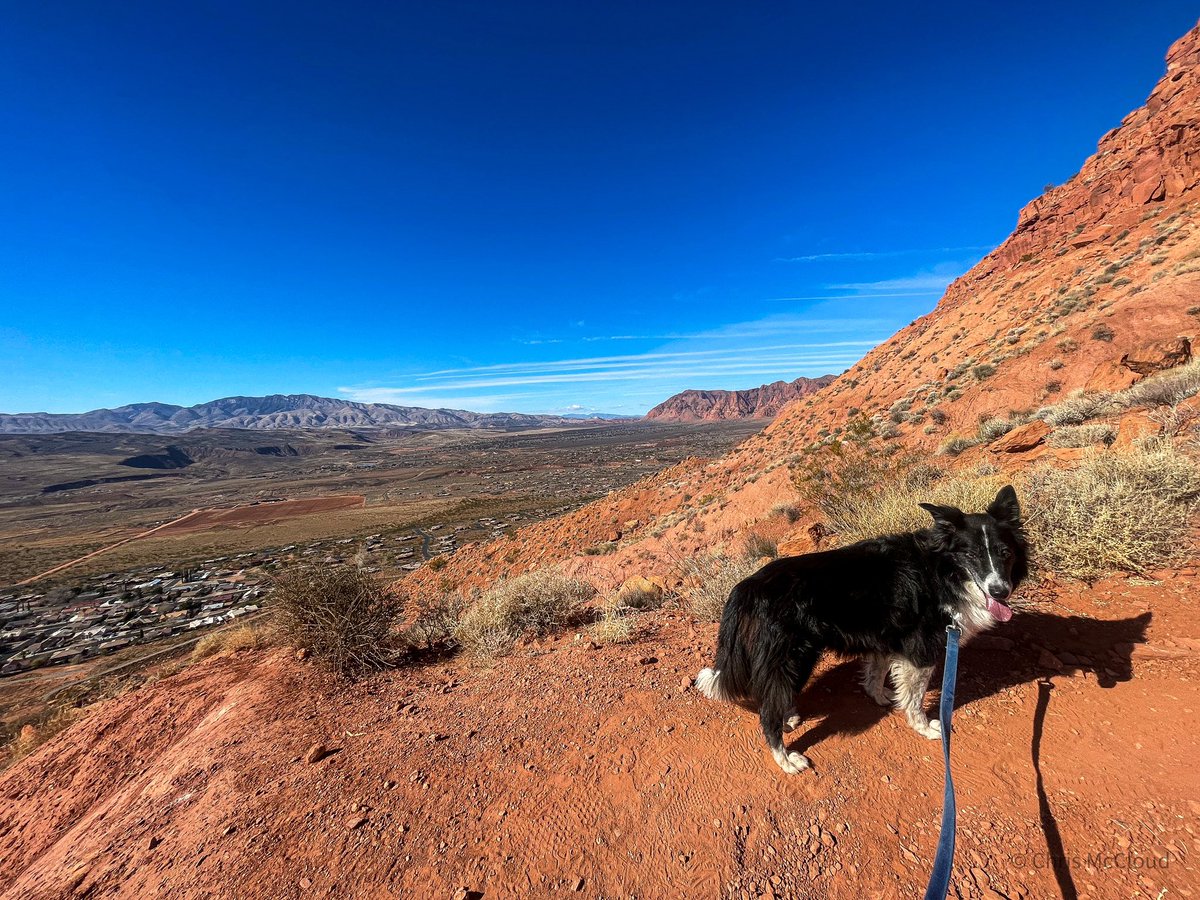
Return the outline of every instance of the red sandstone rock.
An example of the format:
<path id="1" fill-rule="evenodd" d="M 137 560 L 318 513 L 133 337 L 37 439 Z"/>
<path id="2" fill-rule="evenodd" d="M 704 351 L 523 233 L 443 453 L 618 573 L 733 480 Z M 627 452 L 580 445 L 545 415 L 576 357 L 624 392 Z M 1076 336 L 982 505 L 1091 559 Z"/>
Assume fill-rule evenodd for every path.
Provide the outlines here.
<path id="1" fill-rule="evenodd" d="M 1121 357 L 1120 365 L 1138 374 L 1144 376 L 1190 362 L 1192 355 L 1190 342 L 1185 336 L 1170 340 L 1150 342 L 1139 346 Z"/>
<path id="2" fill-rule="evenodd" d="M 1050 432 L 1050 428 L 1044 421 L 1034 420 L 1010 431 L 1006 434 L 992 442 L 988 449 L 995 453 L 1020 453 L 1028 451 L 1042 444 Z"/>
<path id="3" fill-rule="evenodd" d="M 685 421 L 717 420 L 747 418 L 772 418 L 787 403 L 807 396 L 831 383 L 836 376 L 828 375 L 813 379 L 801 377 L 791 382 L 780 381 L 747 390 L 688 390 L 672 396 L 649 411 L 644 418 L 662 420 Z"/>

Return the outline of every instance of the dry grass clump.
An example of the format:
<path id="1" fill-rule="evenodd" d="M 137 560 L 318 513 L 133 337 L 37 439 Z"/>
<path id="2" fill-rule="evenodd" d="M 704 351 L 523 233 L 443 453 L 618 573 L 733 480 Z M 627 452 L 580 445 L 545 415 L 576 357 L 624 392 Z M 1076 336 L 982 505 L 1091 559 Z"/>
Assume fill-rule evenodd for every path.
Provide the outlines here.
<path id="1" fill-rule="evenodd" d="M 27 721 L 5 729 L 9 736 L 0 752 L 0 771 L 13 765 L 31 754 L 41 746 L 88 713 L 85 709 L 69 705 L 60 705 L 54 707 L 50 712 L 33 721 Z"/>
<path id="2" fill-rule="evenodd" d="M 1005 418 L 994 417 L 986 419 L 979 426 L 978 437 L 981 443 L 989 443 L 1008 433 L 1019 423 Z"/>
<path id="3" fill-rule="evenodd" d="M 1137 407 L 1173 406 L 1195 395 L 1200 392 L 1200 357 L 1185 365 L 1176 367 L 1143 379 L 1120 393 L 1117 398 L 1126 406 Z"/>
<path id="4" fill-rule="evenodd" d="M 1027 526 L 1040 567 L 1062 575 L 1088 580 L 1116 571 L 1144 573 L 1178 560 L 1189 546 L 1190 520 L 1200 496 L 1200 473 L 1195 464 L 1164 441 L 1152 441 L 1124 452 L 1094 452 L 1074 469 L 1037 468 L 1028 476 L 1026 488 L 1029 512 Z"/>
<path id="5" fill-rule="evenodd" d="M 1200 392 L 1200 358 L 1187 364 L 1152 375 L 1117 393 L 1074 391 L 1059 403 L 1037 410 L 1036 417 L 1053 426 L 1082 425 L 1100 416 L 1114 414 L 1129 408 L 1154 408 L 1176 405 Z"/>
<path id="6" fill-rule="evenodd" d="M 448 591 L 417 601 L 416 616 L 406 632 L 406 637 L 411 646 L 425 645 L 426 649 L 456 644 L 455 634 L 465 610 L 480 597 L 481 592 L 475 588 L 468 596 L 457 590 Z"/>
<path id="7" fill-rule="evenodd" d="M 235 652 L 241 650 L 260 649 L 268 645 L 269 639 L 266 629 L 257 625 L 242 624 L 213 631 L 198 640 L 191 653 L 191 662 L 197 662 L 222 652 Z"/>
<path id="8" fill-rule="evenodd" d="M 1117 436 L 1116 430 L 1110 425 L 1102 423 L 1090 423 L 1081 425 L 1066 425 L 1055 428 L 1046 439 L 1051 446 L 1062 448 L 1078 448 L 1094 446 L 1100 444 L 1107 446 L 1112 444 Z"/>
<path id="9" fill-rule="evenodd" d="M 823 509 L 840 542 L 845 544 L 890 534 L 907 532 L 927 527 L 931 524 L 928 513 L 918 506 L 922 502 L 953 506 L 968 512 L 982 512 L 994 499 L 997 491 L 1007 483 L 1005 478 L 986 469 L 948 474 L 925 465 L 904 470 L 894 471 L 889 478 L 882 480 L 869 490 L 833 498 Z"/>
<path id="10" fill-rule="evenodd" d="M 404 608 L 404 597 L 355 566 L 304 566 L 284 572 L 274 579 L 270 603 L 282 634 L 298 647 L 308 650 L 314 658 L 340 674 L 351 676 L 391 665 L 405 643 L 396 630 Z"/>
<path id="11" fill-rule="evenodd" d="M 938 455 L 942 455 L 956 457 L 966 450 L 977 445 L 981 441 L 976 437 L 967 437 L 960 435 L 952 435 L 941 444 L 937 451 Z"/>
<path id="12" fill-rule="evenodd" d="M 720 619 L 727 598 L 736 584 L 756 571 L 758 567 L 756 560 L 745 557 L 732 557 L 722 554 L 708 554 L 686 560 L 683 565 L 684 573 L 693 584 L 683 592 L 696 616 L 706 620 L 715 621 Z"/>
<path id="13" fill-rule="evenodd" d="M 1113 412 L 1115 408 L 1113 395 L 1106 392 L 1087 393 L 1081 389 L 1073 392 L 1059 403 L 1039 409 L 1035 414 L 1035 418 L 1041 419 L 1051 426 L 1080 425 L 1098 416 Z"/>
<path id="14" fill-rule="evenodd" d="M 605 603 L 601 617 L 591 628 L 592 639 L 599 644 L 613 644 L 626 643 L 632 640 L 636 633 L 635 614 L 629 607 L 614 603 Z"/>
<path id="15" fill-rule="evenodd" d="M 760 559 L 764 557 L 777 558 L 779 554 L 777 541 L 756 532 L 750 532 L 744 536 L 743 545 L 744 554 L 751 559 Z"/>
<path id="16" fill-rule="evenodd" d="M 455 631 L 455 636 L 464 649 L 477 656 L 494 656 L 510 653 L 519 638 L 525 635 L 543 635 L 564 626 L 579 606 L 594 595 L 596 589 L 588 582 L 568 577 L 553 569 L 542 569 L 497 582 L 480 596 L 477 602 L 464 612 Z"/>

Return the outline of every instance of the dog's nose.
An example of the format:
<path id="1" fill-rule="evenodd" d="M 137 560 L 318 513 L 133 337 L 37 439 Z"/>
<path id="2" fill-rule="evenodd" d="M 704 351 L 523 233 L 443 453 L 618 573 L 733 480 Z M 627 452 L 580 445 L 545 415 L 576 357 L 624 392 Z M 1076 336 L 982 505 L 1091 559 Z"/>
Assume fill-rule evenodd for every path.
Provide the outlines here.
<path id="1" fill-rule="evenodd" d="M 987 585 L 987 592 L 992 599 L 999 601 L 1005 601 L 1011 594 L 1011 589 L 1008 585 L 995 583 L 994 582 Z"/>

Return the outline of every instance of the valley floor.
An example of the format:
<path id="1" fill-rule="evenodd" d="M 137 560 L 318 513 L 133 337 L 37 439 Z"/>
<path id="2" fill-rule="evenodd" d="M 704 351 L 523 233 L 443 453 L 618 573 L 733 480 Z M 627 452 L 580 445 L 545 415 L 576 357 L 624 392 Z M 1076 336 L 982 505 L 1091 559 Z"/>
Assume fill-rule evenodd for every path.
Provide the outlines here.
<path id="1" fill-rule="evenodd" d="M 724 897 L 908 898 L 922 894 L 936 844 L 942 793 L 940 745 L 914 735 L 900 715 L 881 711 L 856 687 L 857 665 L 830 658 L 805 691 L 800 708 L 812 715 L 790 742 L 811 756 L 817 772 L 788 778 L 769 760 L 752 713 L 707 701 L 691 687 L 691 676 L 709 660 L 716 628 L 671 607 L 642 615 L 643 635 L 636 643 L 596 648 L 575 632 L 522 650 L 487 670 L 462 659 L 437 660 L 347 687 L 280 649 L 216 657 L 108 702 L 0 777 L 0 898 L 131 897 L 533 897 L 566 894 L 593 898 Z M 962 655 L 954 753 L 960 819 L 953 897 L 1195 897 L 1200 803 L 1197 793 L 1200 624 L 1194 569 L 1154 583 L 1121 579 L 1086 588 L 1027 588 L 1023 613 Z M 314 743 L 336 751 L 316 763 L 304 759 Z"/>

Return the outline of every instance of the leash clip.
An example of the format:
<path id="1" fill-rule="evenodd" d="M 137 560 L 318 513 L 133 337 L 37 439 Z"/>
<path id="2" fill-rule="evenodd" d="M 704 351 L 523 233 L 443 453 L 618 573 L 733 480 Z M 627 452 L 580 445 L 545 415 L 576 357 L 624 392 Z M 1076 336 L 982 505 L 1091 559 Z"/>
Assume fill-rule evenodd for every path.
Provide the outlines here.
<path id="1" fill-rule="evenodd" d="M 946 632 L 954 632 L 961 633 L 962 629 L 961 620 L 961 613 L 955 612 L 951 617 L 951 622 L 946 627 Z"/>

